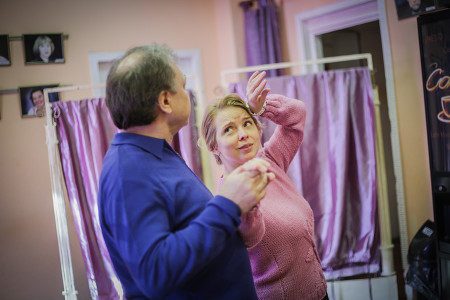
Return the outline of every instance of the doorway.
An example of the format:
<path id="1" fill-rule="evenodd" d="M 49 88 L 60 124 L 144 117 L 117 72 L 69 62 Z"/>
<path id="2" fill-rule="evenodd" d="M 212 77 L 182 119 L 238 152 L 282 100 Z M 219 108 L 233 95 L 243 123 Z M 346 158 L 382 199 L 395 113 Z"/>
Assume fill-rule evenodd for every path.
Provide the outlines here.
<path id="1" fill-rule="evenodd" d="M 295 16 L 297 29 L 299 54 L 300 60 L 314 60 L 319 58 L 360 53 L 371 53 L 374 64 L 374 78 L 378 87 L 380 102 L 381 127 L 384 147 L 387 178 L 387 190 L 390 213 L 384 218 L 389 218 L 391 225 L 390 232 L 394 243 L 396 242 L 397 251 L 393 253 L 395 264 L 400 268 L 397 272 L 397 277 L 402 277 L 403 270 L 407 268 L 408 236 L 407 232 L 399 138 L 395 96 L 392 75 L 392 65 L 389 36 L 387 26 L 385 0 L 344 0 L 328 5 L 322 6 L 312 10 L 299 13 Z M 316 66 L 303 71 L 310 72 L 362 66 L 362 62 L 328 64 L 321 68 Z M 404 285 L 399 283 L 399 295 L 402 299 L 405 293 Z"/>
<path id="2" fill-rule="evenodd" d="M 378 86 L 380 105 L 380 112 L 382 127 L 382 133 L 384 145 L 386 174 L 386 180 L 391 183 L 395 182 L 392 154 L 391 135 L 391 130 L 387 99 L 384 69 L 379 21 L 373 21 L 371 22 L 350 27 L 339 30 L 318 35 L 316 40 L 318 52 L 318 58 L 353 54 L 368 53 L 372 54 L 375 82 Z M 394 245 L 394 266 L 397 274 L 402 274 L 402 269 L 400 245 L 400 235 L 398 223 L 397 197 L 394 184 L 387 184 L 387 192 L 389 201 L 392 241 Z M 362 61 L 353 61 L 333 63 L 324 64 L 324 71 L 365 66 L 366 63 Z M 403 276 L 397 276 L 397 284 L 399 288 L 399 298 L 402 299 L 404 294 L 404 281 Z"/>
<path id="3" fill-rule="evenodd" d="M 375 81 L 378 87 L 379 93 L 380 106 L 385 157 L 387 182 L 395 182 L 392 154 L 392 147 L 390 138 L 391 134 L 391 129 L 388 110 L 384 69 L 380 31 L 379 28 L 379 20 L 323 34 L 317 36 L 319 57 L 328 57 L 364 53 L 371 53 L 373 61 Z M 388 184 L 388 192 L 391 226 L 391 231 L 393 240 L 399 240 L 399 234 L 396 190 L 394 185 Z M 325 64 L 324 70 L 332 70 L 362 66 L 366 63 L 362 61 L 354 61 L 331 63 Z"/>

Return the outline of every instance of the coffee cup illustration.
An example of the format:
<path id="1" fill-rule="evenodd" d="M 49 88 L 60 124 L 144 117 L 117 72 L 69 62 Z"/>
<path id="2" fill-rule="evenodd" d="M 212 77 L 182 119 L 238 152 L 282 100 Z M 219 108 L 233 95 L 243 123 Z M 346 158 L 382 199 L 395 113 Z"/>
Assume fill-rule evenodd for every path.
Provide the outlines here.
<path id="1" fill-rule="evenodd" d="M 450 123 L 450 95 L 445 96 L 441 97 L 441 101 L 442 109 L 443 109 L 438 115 L 438 119 L 443 122 L 448 123 Z"/>

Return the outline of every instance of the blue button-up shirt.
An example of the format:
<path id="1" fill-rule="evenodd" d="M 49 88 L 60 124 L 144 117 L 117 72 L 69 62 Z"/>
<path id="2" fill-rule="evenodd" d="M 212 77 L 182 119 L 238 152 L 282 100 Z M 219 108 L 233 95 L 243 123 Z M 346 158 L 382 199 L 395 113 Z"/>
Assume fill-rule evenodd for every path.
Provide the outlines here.
<path id="1" fill-rule="evenodd" d="M 240 222 L 240 208 L 229 199 L 219 196 L 214 197 L 199 179 L 165 140 L 129 133 L 117 133 L 114 138 L 104 160 L 100 179 L 98 200 L 101 227 L 105 241 L 117 274 L 123 286 L 127 298 L 140 299 L 257 299 L 252 278 L 250 265 L 246 249 L 236 230 Z"/>

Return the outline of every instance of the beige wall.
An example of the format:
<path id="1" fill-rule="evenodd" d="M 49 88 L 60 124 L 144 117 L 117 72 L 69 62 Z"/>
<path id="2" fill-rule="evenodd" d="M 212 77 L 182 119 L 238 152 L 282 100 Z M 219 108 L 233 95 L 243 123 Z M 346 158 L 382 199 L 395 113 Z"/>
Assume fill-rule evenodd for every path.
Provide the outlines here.
<path id="1" fill-rule="evenodd" d="M 12 66 L 0 68 L 0 89 L 14 89 L 20 86 L 52 83 L 69 84 L 91 84 L 88 56 L 90 52 L 112 52 L 123 51 L 132 46 L 157 42 L 164 42 L 175 49 L 201 49 L 206 99 L 209 101 L 220 96 L 215 90 L 220 86 L 219 70 L 243 66 L 245 60 L 243 48 L 242 20 L 240 11 L 236 7 L 237 0 L 170 0 L 166 1 L 146 0 L 120 1 L 116 0 L 44 1 L 21 0 L 12 2 L 0 9 L 0 34 L 19 36 L 24 33 L 62 32 L 70 37 L 64 41 L 66 63 L 61 65 L 25 66 L 23 60 L 22 41 L 10 41 Z M 51 195 L 47 150 L 45 142 L 44 119 L 35 118 L 21 119 L 19 94 L 0 94 L 0 236 L 1 240 L 0 261 L 0 283 L 1 297 L 7 299 L 61 299 L 62 283 Z M 394 68 L 395 93 L 397 102 L 409 239 L 427 218 L 432 219 L 432 209 L 427 154 L 425 122 L 416 22 L 415 18 L 398 21 L 395 12 L 394 1 L 386 1 Z M 298 60 L 298 54 L 294 18 L 296 13 L 329 4 L 336 1 L 311 1 L 281 0 L 283 49 L 284 60 Z M 78 244 L 68 210 L 76 288 L 79 292 L 79 299 L 89 298 L 86 276 Z M 64 94 L 63 98 L 68 99 L 74 96 Z"/>
<path id="2" fill-rule="evenodd" d="M 422 83 L 419 42 L 416 17 L 398 21 L 394 1 L 386 1 L 388 13 L 388 25 L 390 33 L 393 61 L 395 93 L 397 104 L 398 120 L 402 161 L 403 166 L 404 186 L 409 239 L 411 239 L 427 218 L 433 220 L 433 212 L 429 165 L 424 101 Z"/>

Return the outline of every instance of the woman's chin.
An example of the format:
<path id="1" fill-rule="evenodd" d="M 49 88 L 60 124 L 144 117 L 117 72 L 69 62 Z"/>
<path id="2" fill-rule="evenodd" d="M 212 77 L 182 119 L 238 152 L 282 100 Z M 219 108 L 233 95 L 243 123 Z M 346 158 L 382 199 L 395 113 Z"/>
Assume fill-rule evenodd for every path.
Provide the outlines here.
<path id="1" fill-rule="evenodd" d="M 248 161 L 256 157 L 258 157 L 258 152 L 250 151 L 252 152 L 245 153 L 243 156 L 245 161 L 244 162 Z"/>

